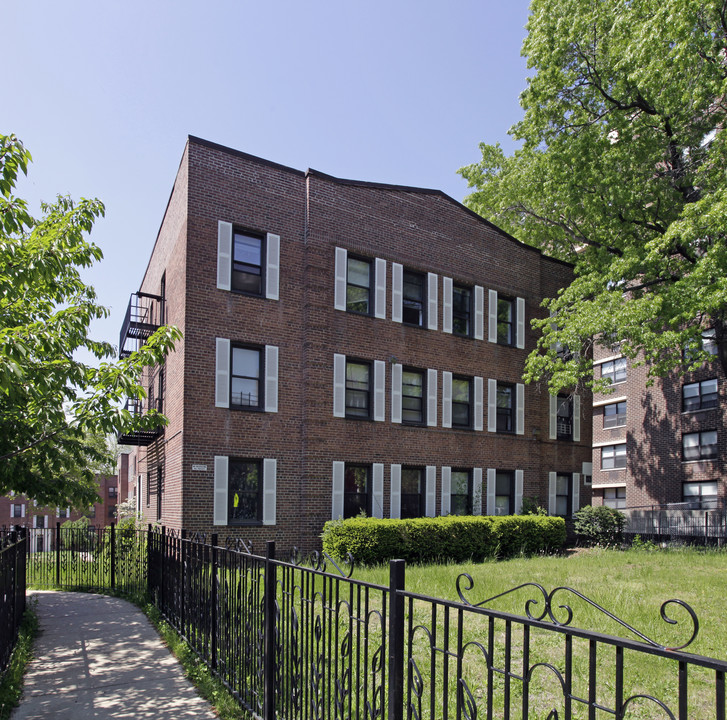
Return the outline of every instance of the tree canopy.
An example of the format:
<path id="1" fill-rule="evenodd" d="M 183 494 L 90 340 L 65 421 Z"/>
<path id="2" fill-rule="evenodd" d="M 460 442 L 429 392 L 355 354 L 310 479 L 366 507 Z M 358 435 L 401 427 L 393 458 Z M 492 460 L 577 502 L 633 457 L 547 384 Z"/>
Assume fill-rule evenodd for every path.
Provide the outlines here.
<path id="1" fill-rule="evenodd" d="M 87 238 L 96 219 L 105 213 L 101 201 L 82 199 L 78 202 L 59 196 L 54 203 L 42 204 L 42 217 L 33 219 L 25 201 L 13 195 L 20 172 L 26 173 L 32 157 L 15 135 L 0 135 L 0 495 L 13 491 L 27 495 L 42 505 L 88 505 L 96 500 L 94 471 L 106 458 L 109 449 L 95 440 L 107 434 L 147 429 L 163 424 L 166 418 L 154 412 L 136 418 L 120 405 L 126 397 L 146 397 L 139 379 L 144 367 L 161 363 L 181 334 L 175 327 L 162 327 L 139 351 L 115 363 L 107 360 L 116 354 L 112 344 L 90 338 L 91 321 L 108 315 L 108 310 L 99 304 L 95 290 L 81 279 L 81 270 L 102 259 L 102 251 Z M 99 361 L 98 367 L 77 359 L 78 350 L 86 350 Z"/>
<path id="2" fill-rule="evenodd" d="M 702 332 L 714 331 L 722 365 L 727 371 L 727 249 L 724 242 L 727 229 L 727 3 L 713 0 L 630 0 L 623 2 L 599 2 L 591 0 L 533 0 L 523 50 L 533 74 L 520 98 L 525 116 L 509 131 L 522 145 L 508 157 L 498 145 L 480 144 L 481 161 L 459 170 L 474 190 L 465 203 L 523 241 L 574 264 L 574 281 L 547 304 L 551 318 L 533 323 L 542 331 L 537 350 L 528 358 L 525 379 L 548 381 L 551 392 L 581 386 L 605 388 L 599 379 L 594 380 L 590 349 L 593 342 L 609 345 L 619 341 L 622 353 L 648 365 L 652 376 L 687 370 L 715 358 L 702 348 Z"/>

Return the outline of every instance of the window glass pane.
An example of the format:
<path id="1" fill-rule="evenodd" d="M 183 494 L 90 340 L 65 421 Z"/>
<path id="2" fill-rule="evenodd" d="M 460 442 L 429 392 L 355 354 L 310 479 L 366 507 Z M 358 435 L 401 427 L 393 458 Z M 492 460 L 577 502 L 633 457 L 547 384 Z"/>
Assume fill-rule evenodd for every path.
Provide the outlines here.
<path id="1" fill-rule="evenodd" d="M 236 233 L 234 237 L 234 262 L 244 264 L 256 266 L 261 266 L 261 259 L 262 241 L 260 238 L 256 238 Z"/>
<path id="2" fill-rule="evenodd" d="M 258 520 L 259 501 L 259 466 L 258 462 L 234 461 L 230 460 L 229 465 L 228 496 L 228 523 L 233 524 Z"/>
<path id="3" fill-rule="evenodd" d="M 347 285 L 347 310 L 352 312 L 369 313 L 369 289 L 350 285 Z"/>
<path id="4" fill-rule="evenodd" d="M 423 392 L 423 373 L 404 371 L 402 375 L 402 380 L 403 394 L 407 396 L 418 397 L 422 398 Z"/>
<path id="5" fill-rule="evenodd" d="M 468 494 L 469 477 L 469 473 L 465 471 L 452 471 L 451 476 L 451 494 Z"/>
<path id="6" fill-rule="evenodd" d="M 559 496 L 556 499 L 556 510 L 555 514 L 559 516 L 563 516 L 567 515 L 568 499 L 567 497 Z"/>
<path id="7" fill-rule="evenodd" d="M 356 466 L 346 465 L 344 477 L 344 518 L 357 516 L 368 511 L 369 474 L 369 470 L 367 466 Z"/>
<path id="8" fill-rule="evenodd" d="M 370 263 L 368 262 L 352 258 L 348 258 L 348 282 L 366 288 L 370 288 Z"/>
<path id="9" fill-rule="evenodd" d="M 564 475 L 557 475 L 556 480 L 556 495 L 567 495 L 568 493 L 569 480 L 568 476 Z"/>
<path id="10" fill-rule="evenodd" d="M 700 487 L 699 483 L 687 483 L 683 485 L 683 496 L 687 497 L 700 495 Z"/>
<path id="11" fill-rule="evenodd" d="M 260 351 L 256 350 L 243 348 L 233 347 L 232 352 L 232 374 L 238 376 L 244 376 L 250 378 L 259 378 Z"/>
<path id="12" fill-rule="evenodd" d="M 495 501 L 495 515 L 510 515 L 510 500 L 509 496 L 496 496 Z"/>
<path id="13" fill-rule="evenodd" d="M 468 380 L 454 378 L 452 384 L 452 396 L 453 402 L 458 402 L 469 403 L 469 394 L 470 384 Z"/>
<path id="14" fill-rule="evenodd" d="M 509 495 L 511 491 L 511 475 L 508 473 L 496 473 L 496 495 Z"/>
<path id="15" fill-rule="evenodd" d="M 259 405 L 259 385 L 258 380 L 233 377 L 231 381 L 231 397 L 230 401 L 232 405 L 255 406 Z"/>
<path id="16" fill-rule="evenodd" d="M 419 493 L 421 488 L 421 477 L 422 471 L 419 469 L 403 468 L 401 476 L 401 489 L 402 493 Z"/>
<path id="17" fill-rule="evenodd" d="M 512 406 L 512 387 L 498 384 L 497 387 L 497 395 L 496 402 L 498 408 L 503 408 L 510 409 Z"/>
<path id="18" fill-rule="evenodd" d="M 417 303 L 421 303 L 423 296 L 423 277 L 412 273 L 404 272 L 403 275 L 403 292 L 404 300 L 409 300 Z"/>

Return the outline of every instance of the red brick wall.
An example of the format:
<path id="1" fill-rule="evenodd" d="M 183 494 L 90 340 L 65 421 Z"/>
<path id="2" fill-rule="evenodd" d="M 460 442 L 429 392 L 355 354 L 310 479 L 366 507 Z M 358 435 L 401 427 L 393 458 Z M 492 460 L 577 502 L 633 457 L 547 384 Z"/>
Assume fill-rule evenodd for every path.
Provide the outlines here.
<path id="1" fill-rule="evenodd" d="M 547 506 L 547 480 L 549 471 L 581 472 L 582 463 L 590 459 L 590 411 L 585 401 L 580 444 L 548 441 L 549 403 L 543 388 L 525 386 L 525 435 L 488 434 L 484 432 L 441 428 L 441 371 L 484 378 L 486 407 L 488 378 L 519 383 L 526 356 L 536 341 L 528 320 L 542 313 L 539 302 L 569 281 L 570 268 L 518 243 L 439 192 L 338 181 L 316 172 L 303 173 L 190 139 L 142 288 L 155 293 L 161 273 L 166 271 L 168 318 L 186 333 L 167 369 L 166 411 L 171 419 L 162 439 L 140 454 L 149 470 L 163 456 L 165 476 L 162 523 L 191 530 L 212 531 L 214 455 L 277 459 L 277 525 L 229 530 L 259 545 L 270 538 L 284 546 L 316 547 L 323 523 L 331 517 L 332 462 L 385 463 L 384 512 L 388 515 L 390 463 L 437 467 L 437 513 L 441 505 L 441 467 L 524 469 L 524 494 Z M 464 284 L 484 286 L 486 307 L 488 288 L 526 301 L 526 350 L 496 344 L 484 341 L 442 333 L 442 275 Z M 279 348 L 279 408 L 277 414 L 214 408 L 216 337 Z M 274 301 L 220 290 L 216 288 L 218 219 L 252 231 L 276 233 L 281 237 L 280 300 Z M 333 353 L 386 362 L 386 421 L 380 422 L 333 418 Z M 334 310 L 334 258 L 336 245 L 367 258 L 384 258 L 387 263 L 387 319 L 365 317 Z M 390 423 L 391 366 L 394 360 L 407 366 L 438 369 L 438 428 L 412 427 Z M 402 263 L 406 269 L 439 274 L 439 320 L 437 332 L 391 321 L 391 262 Z M 146 518 L 156 520 L 154 499 Z M 224 537 L 228 528 L 215 528 Z M 589 501 L 581 489 L 581 503 Z"/>

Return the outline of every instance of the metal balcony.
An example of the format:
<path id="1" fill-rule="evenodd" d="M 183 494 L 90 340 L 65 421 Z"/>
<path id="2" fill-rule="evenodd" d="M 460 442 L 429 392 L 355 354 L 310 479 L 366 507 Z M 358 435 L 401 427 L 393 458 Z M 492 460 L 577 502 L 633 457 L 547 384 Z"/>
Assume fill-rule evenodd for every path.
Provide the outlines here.
<path id="1" fill-rule="evenodd" d="M 148 339 L 164 322 L 164 300 L 161 296 L 145 293 L 140 291 L 131 295 L 129 304 L 120 334 L 119 353 L 120 358 L 128 357 L 132 352 L 140 348 Z"/>
<path id="2" fill-rule="evenodd" d="M 164 433 L 163 425 L 153 429 L 118 434 L 118 444 L 140 446 L 148 446 Z M 145 409 L 143 401 L 136 399 L 128 399 L 125 405 L 125 409 L 135 417 L 139 417 L 145 413 Z M 151 405 L 160 412 L 161 410 L 161 398 Z"/>

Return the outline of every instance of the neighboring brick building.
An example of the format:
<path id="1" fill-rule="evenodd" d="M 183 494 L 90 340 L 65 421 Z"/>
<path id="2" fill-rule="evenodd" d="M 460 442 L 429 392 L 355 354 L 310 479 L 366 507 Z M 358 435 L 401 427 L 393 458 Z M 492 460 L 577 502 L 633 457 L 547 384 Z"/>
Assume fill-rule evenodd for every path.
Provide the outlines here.
<path id="1" fill-rule="evenodd" d="M 723 410 L 725 399 L 725 377 L 716 361 L 682 377 L 675 374 L 657 380 L 647 388 L 647 366 L 634 366 L 615 348 L 604 348 L 596 345 L 594 361 L 597 375 L 611 378 L 614 392 L 609 395 L 595 395 L 593 405 L 593 502 L 619 508 L 634 508 L 642 511 L 669 506 L 675 510 L 711 510 L 723 507 L 727 490 L 724 478 L 727 437 Z M 704 346 L 717 352 L 707 331 Z"/>
<path id="2" fill-rule="evenodd" d="M 566 516 L 591 496 L 581 474 L 591 455 L 590 401 L 570 400 L 570 416 L 557 419 L 557 403 L 521 380 L 525 358 L 536 342 L 529 320 L 541 314 L 540 301 L 570 282 L 571 268 L 517 241 L 439 191 L 337 179 L 311 169 L 304 173 L 190 136 L 139 293 L 134 294 L 120 340 L 120 354 L 129 352 L 163 321 L 178 326 L 185 335 L 165 364 L 146 377 L 150 399 L 129 405 L 139 413 L 150 405 L 161 408 L 170 420 L 164 431 L 121 437 L 120 442 L 140 444 L 135 460 L 136 491 L 145 519 L 172 527 L 262 541 L 275 538 L 283 548 L 317 546 L 324 521 L 363 512 L 380 518 L 460 512 L 513 513 L 527 496 Z"/>
<path id="3" fill-rule="evenodd" d="M 84 516 L 89 518 L 92 527 L 104 527 L 116 522 L 116 508 L 119 496 L 126 492 L 126 486 L 120 483 L 118 475 L 97 475 L 99 502 L 94 504 L 89 510 L 83 512 L 69 507 L 39 507 L 34 500 L 22 495 L 0 496 L 0 527 L 22 527 L 30 530 L 31 546 L 32 551 L 50 550 L 52 542 L 52 533 L 43 531 L 55 528 L 57 523 L 63 524 L 69 520 L 77 520 Z M 128 455 L 121 455 L 118 464 L 119 472 L 126 476 L 128 472 Z"/>

